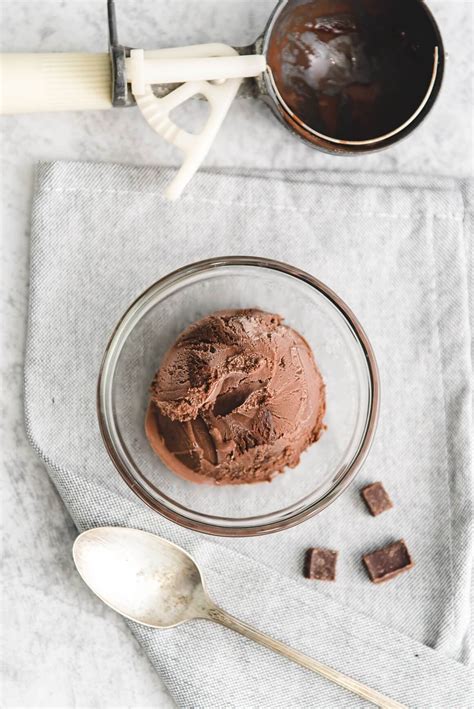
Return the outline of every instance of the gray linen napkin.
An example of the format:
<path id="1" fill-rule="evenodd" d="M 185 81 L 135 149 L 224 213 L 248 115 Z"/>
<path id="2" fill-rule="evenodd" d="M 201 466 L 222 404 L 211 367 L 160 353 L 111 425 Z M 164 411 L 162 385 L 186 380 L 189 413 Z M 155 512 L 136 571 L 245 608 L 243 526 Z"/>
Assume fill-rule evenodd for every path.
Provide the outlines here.
<path id="1" fill-rule="evenodd" d="M 472 405 L 466 226 L 470 220 L 466 186 L 452 180 L 411 178 L 334 173 L 199 173 L 182 201 L 171 205 L 160 196 L 170 176 L 169 170 L 75 163 L 52 163 L 39 167 L 33 211 L 29 329 L 25 369 L 26 421 L 29 438 L 43 460 L 79 529 L 109 524 L 137 527 L 155 532 L 186 547 L 202 564 L 211 595 L 231 613 L 413 707 L 468 707 L 467 636 L 471 566 L 472 490 L 470 478 Z M 212 540 L 166 522 L 138 501 L 118 476 L 102 445 L 95 414 L 95 388 L 101 357 L 113 326 L 131 301 L 155 280 L 178 266 L 207 257 L 237 253 L 270 256 L 307 269 L 339 293 L 357 313 L 376 350 L 382 381 L 381 417 L 375 445 L 355 485 L 322 514 L 287 532 L 245 540 Z M 155 631 L 130 624 L 178 703 L 186 707 L 357 707 L 365 702 L 222 628 L 200 621 L 168 631 Z M 370 584 L 360 562 L 362 553 L 404 536 L 417 564 L 413 570 L 387 585 Z M 336 584 L 308 582 L 301 575 L 303 553 L 312 544 L 341 550 Z M 395 501 L 395 509 L 375 520 L 369 517 L 358 496 L 358 488 L 372 480 L 382 480 Z"/>

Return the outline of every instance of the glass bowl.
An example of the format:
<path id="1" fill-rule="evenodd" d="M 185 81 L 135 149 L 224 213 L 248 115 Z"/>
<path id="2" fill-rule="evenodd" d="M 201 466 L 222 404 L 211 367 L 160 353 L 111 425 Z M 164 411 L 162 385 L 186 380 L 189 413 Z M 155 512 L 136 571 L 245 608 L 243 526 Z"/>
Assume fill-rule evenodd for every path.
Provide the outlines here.
<path id="1" fill-rule="evenodd" d="M 200 532 L 223 536 L 249 536 L 274 532 L 296 525 L 327 507 L 351 483 L 366 457 L 375 433 L 379 403 L 379 379 L 375 357 L 366 335 L 351 311 L 334 292 L 309 274 L 282 263 L 256 257 L 226 257 L 207 260 L 184 267 L 163 278 L 149 288 L 130 306 L 117 325 L 105 351 L 98 382 L 98 417 L 103 440 L 114 465 L 135 494 L 154 510 L 175 523 Z M 215 486 L 198 484 L 184 480 L 169 471 L 152 450 L 145 435 L 144 424 L 150 385 L 165 353 L 183 329 L 194 321 L 217 310 L 252 307 L 277 313 L 285 318 L 285 322 L 303 335 L 311 346 L 327 387 L 326 430 L 319 441 L 303 453 L 298 467 L 287 470 L 272 481 L 247 485 Z"/>

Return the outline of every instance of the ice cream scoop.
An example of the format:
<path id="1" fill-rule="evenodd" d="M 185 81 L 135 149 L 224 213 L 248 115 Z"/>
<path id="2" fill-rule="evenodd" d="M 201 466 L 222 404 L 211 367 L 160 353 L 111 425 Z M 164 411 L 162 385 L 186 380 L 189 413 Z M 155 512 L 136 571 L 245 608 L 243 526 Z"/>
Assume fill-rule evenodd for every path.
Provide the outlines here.
<path id="1" fill-rule="evenodd" d="M 444 68 L 444 50 L 439 30 L 426 2 L 418 0 L 280 0 L 272 12 L 263 33 L 250 45 L 235 48 L 220 42 L 152 50 L 126 47 L 118 42 L 114 0 L 108 0 L 109 54 L 54 53 L 32 54 L 0 54 L 0 113 L 104 109 L 136 105 L 151 128 L 184 154 L 182 166 L 164 192 L 167 199 L 177 199 L 205 158 L 236 95 L 262 98 L 289 130 L 311 146 L 335 154 L 353 154 L 382 149 L 399 140 L 419 124 L 430 110 L 440 89 Z M 199 133 L 192 133 L 174 122 L 172 112 L 195 95 L 205 98 L 210 106 L 207 121 Z"/>
<path id="2" fill-rule="evenodd" d="M 185 479 L 222 485 L 268 481 L 287 467 L 296 467 L 303 451 L 319 438 L 324 429 L 323 421 L 326 403 L 324 382 L 308 343 L 298 332 L 284 324 L 281 316 L 254 309 L 218 311 L 194 323 L 183 332 L 168 351 L 153 381 L 145 426 L 148 439 L 154 450 L 171 470 Z"/>

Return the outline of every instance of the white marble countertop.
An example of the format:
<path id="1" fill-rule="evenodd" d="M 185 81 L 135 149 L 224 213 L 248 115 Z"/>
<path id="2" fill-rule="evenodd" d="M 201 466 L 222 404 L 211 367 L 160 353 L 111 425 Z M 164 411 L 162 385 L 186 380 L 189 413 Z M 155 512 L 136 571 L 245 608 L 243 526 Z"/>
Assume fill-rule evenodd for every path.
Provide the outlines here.
<path id="1" fill-rule="evenodd" d="M 91 595 L 74 571 L 70 551 L 76 531 L 45 470 L 24 438 L 22 402 L 22 371 L 28 288 L 28 240 L 33 168 L 39 160 L 78 159 L 145 164 L 175 164 L 179 157 L 156 137 L 133 108 L 104 112 L 12 116 L 0 118 L 2 137 L 2 217 L 0 303 L 2 326 L 1 367 L 2 505 L 4 530 L 2 706 L 10 707 L 172 707 L 165 688 L 123 622 Z M 242 100 L 235 104 L 205 164 L 212 166 L 282 167 L 338 170 L 345 169 L 462 176 L 473 175 L 472 116 L 472 3 L 459 0 L 433 0 L 430 4 L 439 23 L 450 56 L 442 94 L 428 119 L 409 139 L 385 152 L 355 159 L 332 158 L 310 150 L 295 141 L 273 120 L 262 103 Z M 173 0 L 118 0 L 120 41 L 133 46 L 158 47 L 212 40 L 242 45 L 253 40 L 262 28 L 273 4 L 272 0 Z M 0 51 L 106 51 L 106 0 L 1 0 Z"/>

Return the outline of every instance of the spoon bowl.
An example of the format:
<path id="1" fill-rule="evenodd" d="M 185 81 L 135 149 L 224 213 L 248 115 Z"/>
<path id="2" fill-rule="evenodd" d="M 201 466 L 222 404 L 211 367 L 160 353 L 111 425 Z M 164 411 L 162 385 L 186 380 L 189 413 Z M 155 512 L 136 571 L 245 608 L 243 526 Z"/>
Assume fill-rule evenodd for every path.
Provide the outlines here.
<path id="1" fill-rule="evenodd" d="M 148 626 L 158 628 L 170 628 L 196 617 L 205 617 L 210 605 L 204 590 L 200 571 L 194 561 L 183 549 L 155 535 L 131 528 L 104 527 L 90 530 L 80 535 L 74 543 L 73 556 L 76 567 L 83 580 L 102 601 L 125 617 Z"/>

